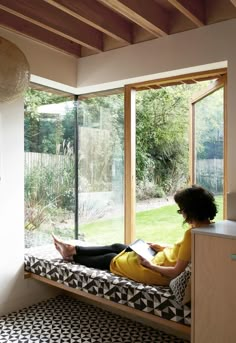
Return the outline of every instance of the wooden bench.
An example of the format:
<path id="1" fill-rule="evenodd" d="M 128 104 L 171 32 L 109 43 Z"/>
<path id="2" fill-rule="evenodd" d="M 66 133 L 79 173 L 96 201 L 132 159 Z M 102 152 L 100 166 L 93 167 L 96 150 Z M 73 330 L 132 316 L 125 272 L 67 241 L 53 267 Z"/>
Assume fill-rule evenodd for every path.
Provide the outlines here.
<path id="1" fill-rule="evenodd" d="M 175 300 L 169 288 L 169 287 L 145 285 L 125 278 L 120 277 L 106 271 L 102 271 L 63 261 L 59 258 L 53 246 L 26 249 L 25 258 L 25 277 L 34 279 L 60 289 L 65 292 L 77 297 L 81 300 L 85 301 L 114 313 L 127 317 L 157 329 L 162 330 L 175 335 L 183 339 L 190 340 L 190 335 L 191 329 L 190 325 L 191 317 L 191 309 L 188 305 L 180 306 Z"/>

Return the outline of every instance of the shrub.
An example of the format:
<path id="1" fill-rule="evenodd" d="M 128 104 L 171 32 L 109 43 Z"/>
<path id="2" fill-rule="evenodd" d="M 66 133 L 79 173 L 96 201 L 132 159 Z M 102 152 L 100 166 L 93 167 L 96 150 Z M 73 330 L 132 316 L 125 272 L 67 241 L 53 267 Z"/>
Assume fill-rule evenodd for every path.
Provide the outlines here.
<path id="1" fill-rule="evenodd" d="M 136 188 L 136 198 L 139 200 L 143 200 L 151 198 L 161 198 L 165 196 L 165 194 L 162 188 L 158 187 L 155 183 L 147 180 L 138 182 Z"/>

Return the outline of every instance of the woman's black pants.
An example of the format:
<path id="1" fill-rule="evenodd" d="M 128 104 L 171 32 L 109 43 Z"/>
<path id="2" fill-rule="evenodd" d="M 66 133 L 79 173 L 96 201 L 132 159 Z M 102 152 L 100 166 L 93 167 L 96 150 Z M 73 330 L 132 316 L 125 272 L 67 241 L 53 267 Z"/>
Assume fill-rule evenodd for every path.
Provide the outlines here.
<path id="1" fill-rule="evenodd" d="M 115 244 L 103 246 L 93 246 L 89 247 L 83 246 L 77 246 L 75 247 L 76 251 L 76 253 L 73 257 L 75 263 L 81 264 L 86 266 L 103 270 L 109 270 L 110 268 L 110 264 L 113 258 L 122 251 L 126 249 L 127 249 L 127 245 L 119 243 L 115 243 Z"/>

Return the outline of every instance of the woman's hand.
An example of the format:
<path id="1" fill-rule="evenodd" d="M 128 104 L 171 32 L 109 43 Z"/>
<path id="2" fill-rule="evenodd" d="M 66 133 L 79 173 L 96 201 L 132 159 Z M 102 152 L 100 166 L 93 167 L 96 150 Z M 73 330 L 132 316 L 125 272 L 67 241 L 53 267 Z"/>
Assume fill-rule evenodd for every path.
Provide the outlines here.
<path id="1" fill-rule="evenodd" d="M 148 243 L 150 247 L 151 248 L 155 251 L 157 252 L 162 251 L 165 247 L 159 244 L 155 243 Z"/>
<path id="2" fill-rule="evenodd" d="M 153 269 L 154 264 L 150 261 L 144 258 L 139 255 L 138 254 L 140 264 L 145 267 L 151 269 Z"/>
<path id="3" fill-rule="evenodd" d="M 157 252 L 163 251 L 164 249 L 168 247 L 172 247 L 174 245 L 170 244 L 164 244 L 152 243 L 148 243 L 151 248 Z"/>

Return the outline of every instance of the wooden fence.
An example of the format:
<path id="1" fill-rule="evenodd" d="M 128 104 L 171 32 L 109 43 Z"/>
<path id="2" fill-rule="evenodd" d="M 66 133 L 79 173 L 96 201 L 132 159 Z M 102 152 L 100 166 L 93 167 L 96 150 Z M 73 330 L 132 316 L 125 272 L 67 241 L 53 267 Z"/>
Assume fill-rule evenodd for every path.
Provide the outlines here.
<path id="1" fill-rule="evenodd" d="M 49 166 L 64 166 L 67 162 L 68 158 L 72 158 L 65 155 L 41 153 L 31 152 L 25 152 L 24 156 L 25 168 L 25 175 L 29 174 L 32 170 L 32 169 L 37 168 Z"/>
<path id="2" fill-rule="evenodd" d="M 199 160 L 197 161 L 196 172 L 196 182 L 206 188 L 212 192 L 216 194 L 222 193 L 223 191 L 223 181 L 224 175 L 223 171 L 224 171 L 223 163 L 223 159 L 210 159 L 206 160 Z"/>

